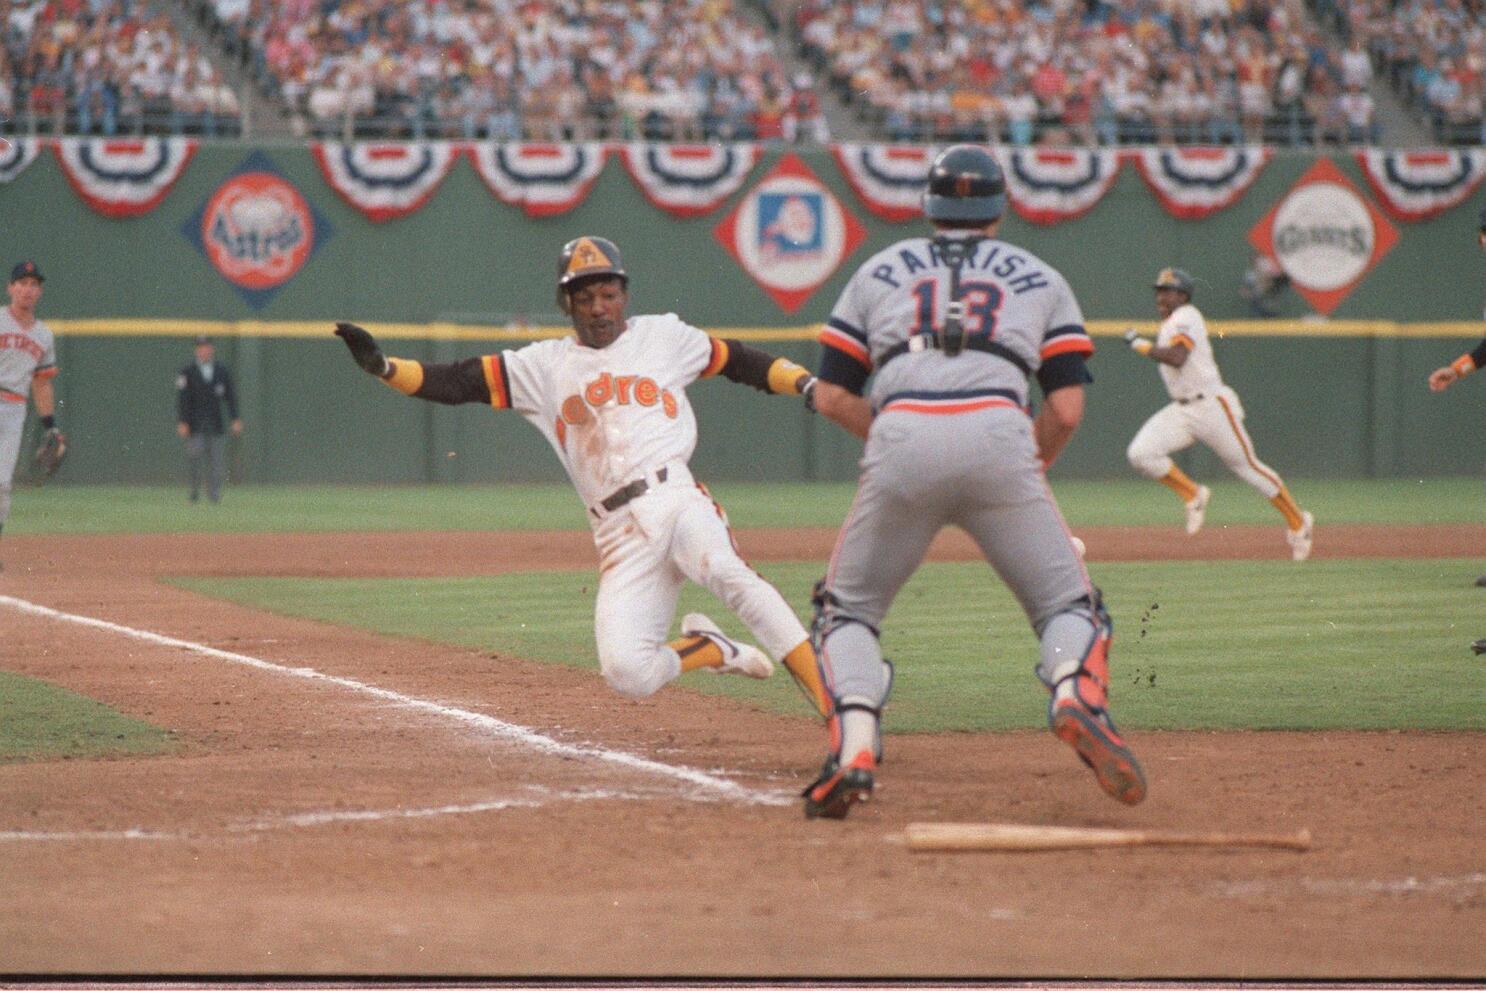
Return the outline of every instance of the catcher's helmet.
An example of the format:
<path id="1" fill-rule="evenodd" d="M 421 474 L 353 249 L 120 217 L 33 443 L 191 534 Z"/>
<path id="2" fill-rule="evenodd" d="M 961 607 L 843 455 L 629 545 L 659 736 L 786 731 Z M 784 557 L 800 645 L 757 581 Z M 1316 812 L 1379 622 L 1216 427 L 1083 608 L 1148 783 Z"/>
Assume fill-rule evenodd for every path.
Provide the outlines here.
<path id="1" fill-rule="evenodd" d="M 1168 267 L 1161 270 L 1155 280 L 1153 289 L 1171 289 L 1184 293 L 1190 301 L 1192 297 L 1194 285 L 1191 276 L 1182 269 Z"/>
<path id="2" fill-rule="evenodd" d="M 627 276 L 619 251 L 612 241 L 600 237 L 584 236 L 572 240 L 565 244 L 560 255 L 558 267 L 557 302 L 563 313 L 570 312 L 569 293 L 579 282 L 590 277 L 603 276 L 618 277 L 627 288 Z"/>
<path id="3" fill-rule="evenodd" d="M 1005 175 L 990 153 L 979 146 L 962 144 L 948 147 L 936 157 L 930 169 L 923 200 L 924 213 L 932 220 L 961 224 L 987 224 L 1001 217 L 1006 208 Z"/>

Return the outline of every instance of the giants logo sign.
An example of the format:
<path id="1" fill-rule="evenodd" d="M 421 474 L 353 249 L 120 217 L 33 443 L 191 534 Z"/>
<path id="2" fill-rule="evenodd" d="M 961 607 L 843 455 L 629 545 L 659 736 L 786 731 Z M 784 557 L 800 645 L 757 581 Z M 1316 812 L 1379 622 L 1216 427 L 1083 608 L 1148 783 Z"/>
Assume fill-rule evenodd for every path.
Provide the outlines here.
<path id="1" fill-rule="evenodd" d="M 1319 159 L 1250 232 L 1249 241 L 1260 252 L 1275 260 L 1291 279 L 1295 290 L 1320 313 L 1329 316 L 1362 279 L 1396 244 L 1397 231 L 1384 215 L 1370 203 L 1330 160 Z"/>
<path id="2" fill-rule="evenodd" d="M 258 309 L 301 270 L 316 248 L 329 236 L 329 225 L 295 188 L 260 154 L 249 159 L 240 169 L 220 185 L 187 224 L 184 233 L 203 253 L 213 266 L 254 309 Z"/>

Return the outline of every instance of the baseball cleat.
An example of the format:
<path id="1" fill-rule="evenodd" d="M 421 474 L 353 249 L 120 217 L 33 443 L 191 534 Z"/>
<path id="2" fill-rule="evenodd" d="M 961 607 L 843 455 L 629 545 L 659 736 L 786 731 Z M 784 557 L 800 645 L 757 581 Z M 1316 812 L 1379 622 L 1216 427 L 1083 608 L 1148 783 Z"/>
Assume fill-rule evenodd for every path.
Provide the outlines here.
<path id="1" fill-rule="evenodd" d="M 716 643 L 722 651 L 724 660 L 721 666 L 707 669 L 715 673 L 740 674 L 759 679 L 769 678 L 775 666 L 766 654 L 756 647 L 733 640 L 724 634 L 716 624 L 703 614 L 691 613 L 682 618 L 681 631 L 684 636 L 704 636 Z"/>
<path id="2" fill-rule="evenodd" d="M 1472 642 L 1472 649 L 1474 654 L 1478 656 L 1486 653 L 1486 639 L 1480 639 Z"/>
<path id="3" fill-rule="evenodd" d="M 1310 555 L 1312 547 L 1314 518 L 1310 512 L 1306 511 L 1302 513 L 1302 526 L 1297 530 L 1287 531 L 1287 539 L 1292 551 L 1292 559 L 1297 562 L 1306 560 Z"/>
<path id="4" fill-rule="evenodd" d="M 1185 531 L 1188 536 L 1197 534 L 1201 529 L 1204 523 L 1206 509 L 1210 500 L 1211 492 L 1207 486 L 1199 485 L 1193 498 L 1185 503 Z"/>
<path id="5" fill-rule="evenodd" d="M 869 800 L 874 787 L 875 761 L 871 752 L 862 751 L 847 765 L 842 767 L 835 756 L 828 758 L 818 779 L 804 790 L 804 814 L 807 819 L 825 818 L 832 819 L 845 819 L 853 804 Z"/>
<path id="6" fill-rule="evenodd" d="M 1072 747 L 1083 762 L 1093 771 L 1100 786 L 1110 796 L 1127 805 L 1137 805 L 1146 798 L 1147 786 L 1140 765 L 1119 735 L 1107 713 L 1094 711 L 1072 697 L 1053 702 L 1050 708 L 1050 727 L 1055 736 Z"/>
<path id="7" fill-rule="evenodd" d="M 1486 574 L 1484 574 L 1475 579 L 1475 587 L 1486 587 Z"/>

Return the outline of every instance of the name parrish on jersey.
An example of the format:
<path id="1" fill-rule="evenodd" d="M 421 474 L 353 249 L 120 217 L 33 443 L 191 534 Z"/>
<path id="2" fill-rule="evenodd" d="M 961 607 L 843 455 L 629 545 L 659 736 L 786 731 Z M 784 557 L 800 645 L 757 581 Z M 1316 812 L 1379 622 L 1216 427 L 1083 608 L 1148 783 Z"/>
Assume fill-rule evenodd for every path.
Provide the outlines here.
<path id="1" fill-rule="evenodd" d="M 819 378 L 861 396 L 875 372 L 871 398 L 876 411 L 900 401 L 960 408 L 966 400 L 999 400 L 1028 407 L 1028 377 L 1035 377 L 1044 394 L 1066 386 L 1092 382 L 1084 360 L 1095 351 L 1077 302 L 1064 276 L 1032 254 L 993 237 L 973 238 L 965 247 L 957 273 L 942 244 L 955 233 L 946 233 L 939 238 L 917 237 L 897 242 L 866 261 L 850 280 L 817 339 L 824 348 Z M 964 339 L 964 353 L 940 350 L 933 346 L 952 316 Z"/>
<path id="2" fill-rule="evenodd" d="M 979 271 L 996 277 L 1014 295 L 1053 285 L 1037 261 L 998 242 L 982 241 L 975 244 L 963 263 L 962 272 Z M 870 270 L 870 276 L 894 288 L 902 288 L 916 272 L 950 267 L 936 242 L 930 240 L 922 250 L 911 246 L 899 248 L 895 258 L 877 265 Z M 1021 269 L 1032 266 L 1027 272 Z M 927 261 L 921 254 L 927 254 Z"/>

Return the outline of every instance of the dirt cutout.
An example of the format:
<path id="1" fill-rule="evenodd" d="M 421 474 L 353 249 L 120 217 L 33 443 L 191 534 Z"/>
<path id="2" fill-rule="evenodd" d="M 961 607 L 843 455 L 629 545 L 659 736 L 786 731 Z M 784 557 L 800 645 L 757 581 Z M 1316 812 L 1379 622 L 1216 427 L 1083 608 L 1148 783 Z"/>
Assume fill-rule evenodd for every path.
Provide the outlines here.
<path id="1" fill-rule="evenodd" d="M 805 822 L 795 796 L 823 757 L 823 732 L 810 718 L 779 716 L 673 685 L 647 701 L 620 698 L 593 673 L 272 616 L 160 584 L 160 575 L 449 575 L 593 566 L 594 552 L 585 533 L 5 537 L 0 593 L 67 616 L 0 605 L 4 668 L 65 686 L 177 732 L 179 752 L 159 758 L 0 764 L 0 973 L 419 975 L 518 977 L 1482 977 L 1486 967 L 1486 733 L 1132 733 L 1152 784 L 1148 802 L 1129 810 L 1107 799 L 1068 749 L 1043 732 L 890 736 L 877 798 L 843 822 Z M 1313 830 L 1311 852 L 1146 849 L 1049 854 L 913 854 L 894 841 L 906 823 L 925 819 L 1246 831 Z M 1091 560 L 1286 556 L 1278 529 L 1225 527 L 1189 540 L 1169 530 L 1083 529 Z M 1317 557 L 1486 555 L 1486 528 L 1332 528 L 1318 538 Z M 753 560 L 826 557 L 833 531 L 741 532 L 742 550 Z M 973 559 L 969 541 L 947 534 L 933 549 L 936 559 Z M 65 616 L 91 617 L 118 627 L 83 626 Z"/>

